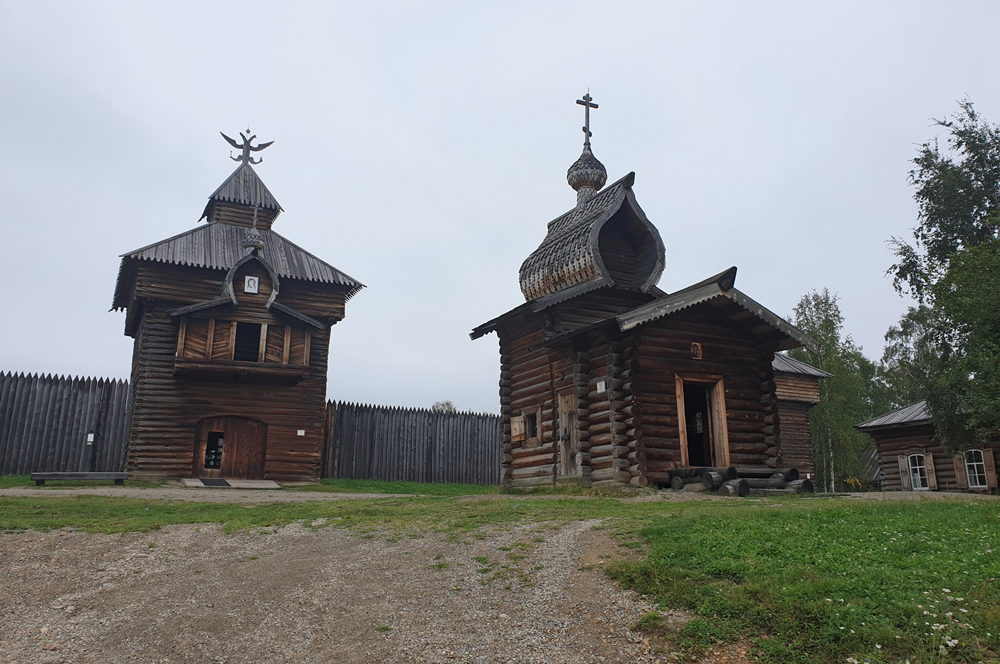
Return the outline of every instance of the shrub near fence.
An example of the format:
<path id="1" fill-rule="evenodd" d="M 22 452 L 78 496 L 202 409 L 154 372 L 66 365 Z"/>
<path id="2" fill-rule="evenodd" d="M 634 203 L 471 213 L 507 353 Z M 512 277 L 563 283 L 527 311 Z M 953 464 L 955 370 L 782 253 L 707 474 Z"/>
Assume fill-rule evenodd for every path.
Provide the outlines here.
<path id="1" fill-rule="evenodd" d="M 487 414 L 438 412 L 422 409 L 406 409 L 328 401 L 322 477 L 356 479 L 374 479 L 394 481 L 439 482 L 495 485 L 500 483 L 500 416 Z"/>
<path id="2" fill-rule="evenodd" d="M 124 470 L 128 434 L 129 392 L 127 382 L 108 379 L 80 378 L 0 373 L 0 475 L 23 474 L 34 472 L 111 472 Z M 93 434 L 93 441 L 88 444 L 88 434 Z"/>

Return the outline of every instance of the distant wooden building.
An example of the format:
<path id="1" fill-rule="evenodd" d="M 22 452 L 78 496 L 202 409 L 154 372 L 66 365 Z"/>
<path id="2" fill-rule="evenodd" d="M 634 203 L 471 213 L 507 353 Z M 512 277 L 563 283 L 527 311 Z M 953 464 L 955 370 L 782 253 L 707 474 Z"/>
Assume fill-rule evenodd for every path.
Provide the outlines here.
<path id="1" fill-rule="evenodd" d="M 184 233 L 122 255 L 112 309 L 126 311 L 125 334 L 134 338 L 131 386 L 133 403 L 128 452 L 128 470 L 133 477 L 180 477 L 300 480 L 318 480 L 325 420 L 327 366 L 331 327 L 345 316 L 345 305 L 364 285 L 271 230 L 282 208 L 252 168 L 250 153 L 268 145 L 250 147 L 249 131 L 242 146 L 228 140 L 243 151 L 242 163 L 210 197 L 202 218 L 208 222 Z"/>
<path id="2" fill-rule="evenodd" d="M 1000 452 L 1000 440 L 973 446 L 956 455 L 946 452 L 937 436 L 926 403 L 922 401 L 856 425 L 856 429 L 869 435 L 874 439 L 881 466 L 883 486 L 888 491 L 959 491 L 996 492 L 998 485 L 996 465 Z"/>
<path id="3" fill-rule="evenodd" d="M 775 351 L 813 345 L 803 333 L 735 288 L 736 267 L 678 291 L 666 294 L 655 286 L 664 268 L 665 250 L 660 235 L 635 200 L 633 173 L 603 189 L 608 173 L 591 151 L 588 117 L 583 153 L 567 172 L 568 182 L 577 193 L 577 207 L 548 223 L 546 237 L 520 268 L 520 284 L 526 303 L 472 330 L 473 340 L 494 331 L 499 336 L 501 371 L 500 394 L 503 423 L 503 484 L 522 487 L 568 483 L 643 486 L 650 482 L 668 482 L 671 469 L 701 466 L 735 466 L 775 467 L 783 464 L 777 388 L 772 364 Z M 593 108 L 588 96 L 580 104 Z"/>
<path id="4" fill-rule="evenodd" d="M 781 431 L 780 444 L 782 462 L 784 466 L 797 468 L 803 477 L 815 478 L 815 473 L 809 417 L 810 410 L 820 402 L 820 380 L 827 378 L 832 378 L 831 374 L 783 354 L 776 354 L 772 365 L 776 390 Z"/>

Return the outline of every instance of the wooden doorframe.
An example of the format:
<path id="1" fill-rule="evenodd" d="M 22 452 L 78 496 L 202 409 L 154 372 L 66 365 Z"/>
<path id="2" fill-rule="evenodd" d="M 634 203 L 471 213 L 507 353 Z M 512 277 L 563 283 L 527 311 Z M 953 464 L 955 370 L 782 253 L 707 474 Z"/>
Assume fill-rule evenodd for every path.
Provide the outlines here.
<path id="1" fill-rule="evenodd" d="M 556 443 L 558 476 L 577 478 L 581 476 L 582 470 L 576 458 L 572 460 L 574 470 L 573 474 L 563 474 L 563 469 L 567 467 L 566 451 L 565 447 L 578 450 L 574 454 L 579 452 L 578 433 L 576 422 L 576 397 L 573 391 L 565 391 L 558 394 L 556 399 L 558 420 L 560 432 Z M 563 446 L 563 437 L 568 433 L 568 446 Z M 564 404 L 568 404 L 566 408 L 563 408 Z"/>
<path id="2" fill-rule="evenodd" d="M 254 452 L 260 464 L 259 478 L 251 477 L 245 479 L 263 479 L 266 472 L 267 438 L 268 428 L 266 423 L 260 420 L 237 415 L 222 414 L 203 418 L 196 423 L 196 432 L 194 444 L 194 455 L 192 461 L 192 478 L 225 478 L 234 474 L 225 472 L 234 461 L 245 461 L 245 459 L 233 455 Z M 204 459 L 208 437 L 211 431 L 221 431 L 223 435 L 223 450 L 222 467 L 218 469 L 204 469 Z M 241 448 L 241 434 L 246 433 L 247 424 L 253 427 L 260 433 L 259 446 L 255 449 Z M 237 477 L 231 477 L 235 479 L 244 479 Z"/>
<path id="3" fill-rule="evenodd" d="M 687 374 L 675 373 L 675 390 L 677 406 L 680 449 L 680 467 L 688 467 L 689 461 L 684 392 L 685 382 L 696 385 L 712 388 L 709 402 L 710 420 L 709 424 L 712 443 L 714 461 L 717 466 L 726 467 L 730 466 L 730 456 L 725 398 L 724 379 L 722 375 L 706 374 Z"/>

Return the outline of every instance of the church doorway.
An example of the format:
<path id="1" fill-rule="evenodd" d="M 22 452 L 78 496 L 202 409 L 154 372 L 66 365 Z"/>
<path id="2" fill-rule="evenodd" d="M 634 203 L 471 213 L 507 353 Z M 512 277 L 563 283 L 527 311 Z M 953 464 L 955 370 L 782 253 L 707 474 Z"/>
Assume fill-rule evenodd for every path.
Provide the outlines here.
<path id="1" fill-rule="evenodd" d="M 676 375 L 676 391 L 681 459 L 681 467 L 725 467 L 730 465 L 728 438 L 728 427 L 725 405 L 725 391 L 722 376 L 686 376 Z"/>
<path id="2" fill-rule="evenodd" d="M 580 474 L 579 462 L 579 443 L 577 423 L 577 411 L 575 403 L 575 396 L 572 392 L 559 395 L 558 400 L 559 425 L 558 476 L 567 478 L 578 479 Z"/>
<path id="3" fill-rule="evenodd" d="M 199 478 L 249 479 L 264 479 L 266 455 L 267 425 L 261 421 L 234 416 L 208 418 L 198 421 L 192 472 L 192 477 Z"/>

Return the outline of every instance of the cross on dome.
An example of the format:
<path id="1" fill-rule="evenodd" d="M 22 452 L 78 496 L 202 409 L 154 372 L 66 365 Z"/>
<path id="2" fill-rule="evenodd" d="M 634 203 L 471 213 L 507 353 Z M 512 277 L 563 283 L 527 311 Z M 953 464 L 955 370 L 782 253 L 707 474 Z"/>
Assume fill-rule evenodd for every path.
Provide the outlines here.
<path id="1" fill-rule="evenodd" d="M 599 105 L 595 103 L 592 103 L 593 99 L 590 95 L 588 91 L 582 99 L 578 99 L 576 103 L 585 107 L 585 124 L 582 129 L 585 134 L 585 145 L 589 145 L 592 134 L 589 128 L 589 112 L 591 108 L 598 109 Z"/>

